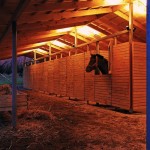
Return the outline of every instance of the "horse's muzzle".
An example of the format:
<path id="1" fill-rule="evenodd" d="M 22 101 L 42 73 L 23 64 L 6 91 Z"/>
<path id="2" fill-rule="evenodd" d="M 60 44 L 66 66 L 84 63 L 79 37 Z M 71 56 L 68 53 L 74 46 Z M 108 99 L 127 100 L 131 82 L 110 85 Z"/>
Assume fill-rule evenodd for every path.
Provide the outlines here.
<path id="1" fill-rule="evenodd" d="M 93 69 L 93 67 L 89 66 L 86 67 L 86 72 L 91 72 Z"/>

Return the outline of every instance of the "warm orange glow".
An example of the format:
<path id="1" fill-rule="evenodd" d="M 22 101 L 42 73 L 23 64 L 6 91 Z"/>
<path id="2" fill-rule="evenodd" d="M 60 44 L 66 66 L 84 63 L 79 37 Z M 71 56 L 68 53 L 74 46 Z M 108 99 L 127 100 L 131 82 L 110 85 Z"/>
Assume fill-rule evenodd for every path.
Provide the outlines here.
<path id="1" fill-rule="evenodd" d="M 69 48 L 67 47 L 69 46 L 64 43 L 57 40 L 49 41 L 52 42 L 50 43 L 59 47 L 65 48 Z"/>
<path id="2" fill-rule="evenodd" d="M 117 5 L 123 2 L 123 0 L 105 0 L 105 3 L 111 5 Z"/>
<path id="3" fill-rule="evenodd" d="M 146 15 L 146 0 L 135 0 L 133 3 L 133 10 L 135 14 L 142 15 Z M 127 11 L 129 11 L 129 5 L 127 5 L 123 8 Z"/>
<path id="4" fill-rule="evenodd" d="M 48 52 L 39 48 L 35 50 L 37 53 L 48 54 Z"/>
<path id="5" fill-rule="evenodd" d="M 140 0 L 142 4 L 143 3 L 146 7 L 147 5 L 147 0 Z"/>
<path id="6" fill-rule="evenodd" d="M 88 26 L 79 26 L 81 27 L 77 27 L 77 33 L 84 36 L 89 37 L 89 36 L 93 37 L 96 36 L 96 35 L 101 37 L 105 35 L 100 32 Z"/>
<path id="7" fill-rule="evenodd" d="M 68 32 L 72 30 L 74 28 L 71 27 L 67 28 L 57 29 L 56 31 L 60 33 L 63 32 Z"/>

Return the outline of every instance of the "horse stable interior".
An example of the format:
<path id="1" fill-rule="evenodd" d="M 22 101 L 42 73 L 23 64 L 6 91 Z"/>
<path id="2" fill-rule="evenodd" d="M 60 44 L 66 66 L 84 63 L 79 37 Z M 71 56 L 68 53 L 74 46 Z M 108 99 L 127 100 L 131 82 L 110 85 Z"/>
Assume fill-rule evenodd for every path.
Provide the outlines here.
<path id="1" fill-rule="evenodd" d="M 0 0 L 0 60 L 12 57 L 14 61 L 16 58 L 14 49 L 17 49 L 16 54 L 19 56 L 24 56 L 33 58 L 31 62 L 26 62 L 25 64 L 23 78 L 24 76 L 24 88 L 31 89 L 35 91 L 41 91 L 48 94 L 54 94 L 58 96 L 63 96 L 68 97 L 71 99 L 78 99 L 86 101 L 89 103 L 94 102 L 99 104 L 112 106 L 127 110 L 131 112 L 145 112 L 146 108 L 146 1 L 142 0 L 68 0 L 30 0 L 26 1 L 20 0 L 9 0 L 9 3 L 5 0 Z M 99 54 L 105 57 L 108 61 L 109 73 L 105 75 L 104 74 L 96 75 L 94 71 L 90 72 L 86 72 L 85 70 L 90 60 L 90 54 Z"/>

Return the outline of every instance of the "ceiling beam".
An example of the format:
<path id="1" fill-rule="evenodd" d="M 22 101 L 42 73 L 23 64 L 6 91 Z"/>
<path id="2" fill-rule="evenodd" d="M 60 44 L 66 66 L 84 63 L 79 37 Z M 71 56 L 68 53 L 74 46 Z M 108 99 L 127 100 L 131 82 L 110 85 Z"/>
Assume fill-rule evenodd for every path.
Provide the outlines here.
<path id="1" fill-rule="evenodd" d="M 20 16 L 25 7 L 27 6 L 30 1 L 31 0 L 26 1 L 24 0 L 20 0 L 17 6 L 15 11 L 11 17 L 7 25 L 3 31 L 0 35 L 0 43 L 4 37 L 5 37 L 9 30 L 11 26 L 12 22 L 13 21 L 17 20 Z"/>
<path id="2" fill-rule="evenodd" d="M 88 42 L 89 43 L 84 43 L 77 46 L 76 48 L 79 48 L 85 46 L 89 44 L 94 43 L 98 41 L 101 41 L 115 37 L 123 34 L 128 33 L 128 31 L 126 30 L 124 30 L 119 32 L 106 36 L 103 37 L 95 40 L 95 39 Z M 61 52 L 57 52 L 52 55 L 54 55 L 58 54 Z M 71 50 L 71 49 L 67 49 L 63 50 L 66 51 Z M 73 49 L 75 48 L 71 48 Z M 62 52 L 63 52 L 64 51 L 62 51 Z"/>
<path id="3" fill-rule="evenodd" d="M 26 24 L 18 24 L 18 29 L 19 31 L 26 30 L 30 31 L 31 30 L 40 30 L 38 29 L 46 30 L 51 29 L 53 28 L 58 29 L 57 25 L 58 27 L 67 25 L 68 26 L 70 24 L 83 24 L 80 22 L 90 22 L 101 17 L 101 15 L 96 15 L 98 16 L 84 16 L 76 18 L 72 18 L 61 20 L 47 21 L 32 23 L 27 22 Z"/>
<path id="4" fill-rule="evenodd" d="M 115 11 L 114 13 L 118 16 L 124 19 L 125 20 L 129 21 L 129 16 L 128 16 L 120 11 Z M 145 32 L 146 30 L 146 29 L 143 25 L 138 22 L 134 20 L 133 19 L 133 24 Z"/>
<path id="5" fill-rule="evenodd" d="M 19 24 L 29 22 L 27 23 L 32 23 L 40 21 L 55 20 L 59 20 L 71 18 L 76 17 L 88 16 L 97 15 L 109 13 L 113 12 L 112 11 L 112 9 L 110 8 L 100 8 L 96 9 L 82 10 L 78 11 L 66 12 L 55 13 L 45 14 L 41 13 L 40 15 L 40 13 L 37 15 L 30 16 L 27 14 L 23 14 L 21 18 L 23 18 L 19 20 Z"/>
<path id="6" fill-rule="evenodd" d="M 89 24 L 88 25 L 88 26 L 106 35 L 110 35 L 110 31 L 109 33 L 108 31 L 104 29 L 99 26 L 95 25 L 97 24 L 91 23 Z"/>
<path id="7" fill-rule="evenodd" d="M 110 4 L 105 1 L 99 0 L 100 1 L 96 0 L 91 0 L 93 1 L 85 1 L 71 2 L 55 3 L 48 3 L 37 5 L 31 5 L 25 9 L 24 13 L 38 12 L 47 11 L 51 11 L 58 10 L 56 11 L 65 10 L 83 9 L 92 8 L 103 7 L 110 6 Z M 114 4 L 115 5 L 122 5 L 127 3 L 131 0 L 122 0 L 124 1 Z M 113 5 L 112 3 L 111 6 Z"/>

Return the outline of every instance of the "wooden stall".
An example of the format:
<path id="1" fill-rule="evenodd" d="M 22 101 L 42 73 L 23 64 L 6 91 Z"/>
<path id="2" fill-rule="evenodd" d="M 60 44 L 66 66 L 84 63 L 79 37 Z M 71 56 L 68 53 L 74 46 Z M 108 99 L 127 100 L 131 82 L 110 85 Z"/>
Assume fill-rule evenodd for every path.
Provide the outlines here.
<path id="1" fill-rule="evenodd" d="M 95 83 L 94 85 L 95 81 L 94 75 L 95 76 L 94 74 L 96 73 L 93 71 L 88 73 L 86 71 L 85 74 L 85 100 L 88 101 L 94 101 L 95 99 Z M 85 70 L 87 65 L 88 65 L 90 58 L 90 52 L 86 52 L 85 55 Z"/>
<path id="2" fill-rule="evenodd" d="M 84 75 L 85 71 L 84 66 L 84 53 L 80 54 L 78 54 L 74 55 L 74 75 L 73 73 L 74 77 L 74 82 L 73 80 L 74 84 L 74 96 L 75 98 L 83 100 L 84 98 Z"/>
<path id="3" fill-rule="evenodd" d="M 54 69 L 54 61 L 52 60 L 48 62 L 48 69 L 47 67 L 48 71 L 48 78 L 47 85 L 48 83 L 48 88 L 47 92 L 51 94 L 54 94 L 54 79 L 53 81 L 54 75 L 53 71 Z"/>
<path id="4" fill-rule="evenodd" d="M 127 42 L 125 43 L 119 44 L 114 46 L 113 53 L 113 60 L 112 79 L 112 105 L 115 106 L 125 109 L 129 110 L 130 108 L 130 100 L 131 102 L 130 95 L 130 71 L 129 67 L 130 63 L 129 58 L 129 43 Z M 146 109 L 146 45 L 147 44 L 143 43 L 134 42 L 133 45 L 133 54 L 132 59 L 133 57 L 133 62 L 132 67 L 133 67 L 132 71 L 133 73 L 132 77 L 133 87 L 132 92 L 133 90 L 132 96 L 133 94 L 133 111 L 145 111 Z"/>
<path id="5" fill-rule="evenodd" d="M 94 71 L 87 73 L 85 70 L 89 62 L 90 58 L 90 51 L 74 55 L 38 64 L 29 66 L 30 67 L 25 67 L 24 73 L 25 87 L 31 88 L 34 90 L 38 90 L 50 93 L 50 94 L 54 93 L 54 94 L 62 96 L 66 96 L 87 101 L 91 101 L 105 105 L 110 105 L 124 109 L 130 110 L 131 102 L 132 100 L 133 104 L 133 111 L 144 111 L 146 106 L 146 47 L 145 43 L 133 42 L 133 70 L 132 68 L 133 75 L 133 90 L 132 96 L 133 94 L 133 98 L 131 101 L 130 94 L 130 71 L 129 48 L 129 42 L 114 45 L 112 53 L 112 67 L 111 74 L 105 75 L 101 74 L 99 75 L 95 75 Z M 107 50 L 101 50 L 99 53 L 108 59 L 109 55 Z"/>
<path id="6" fill-rule="evenodd" d="M 59 73 L 58 71 L 60 78 L 59 76 L 60 84 L 59 82 L 60 86 L 60 93 L 59 91 L 60 96 L 66 96 L 67 94 L 67 61 L 65 56 L 64 58 L 60 58 L 59 61 Z"/>
<path id="7" fill-rule="evenodd" d="M 12 111 L 12 95 L 11 94 L 9 95 L 0 95 L 0 111 Z M 17 96 L 17 109 L 27 109 L 28 107 L 28 105 L 27 94 L 22 92 L 18 92 L 16 96 Z"/>
<path id="8" fill-rule="evenodd" d="M 67 60 L 67 96 L 71 98 L 74 97 L 74 56 L 73 55 L 71 56 L 66 58 Z"/>

